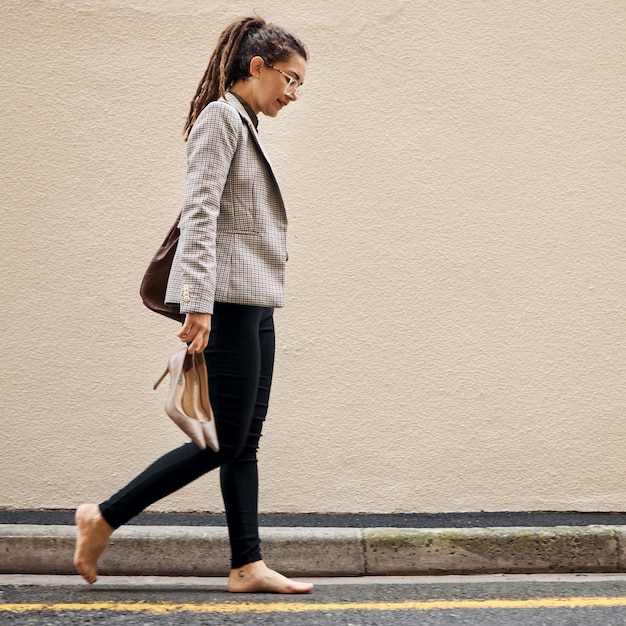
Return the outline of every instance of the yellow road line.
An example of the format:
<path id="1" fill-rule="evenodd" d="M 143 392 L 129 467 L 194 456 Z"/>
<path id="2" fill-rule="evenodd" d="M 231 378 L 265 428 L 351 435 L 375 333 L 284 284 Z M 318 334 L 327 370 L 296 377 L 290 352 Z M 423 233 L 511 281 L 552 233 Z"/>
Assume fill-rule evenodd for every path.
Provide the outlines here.
<path id="1" fill-rule="evenodd" d="M 626 597 L 578 597 L 562 598 L 556 598 L 471 600 L 404 601 L 385 603 L 351 602 L 341 603 L 309 603 L 299 602 L 203 604 L 131 603 L 106 602 L 100 603 L 58 603 L 0 604 L 0 612 L 59 611 L 97 611 L 161 613 L 180 612 L 205 613 L 290 613 L 324 611 L 377 611 L 490 609 L 582 608 L 626 606 Z"/>

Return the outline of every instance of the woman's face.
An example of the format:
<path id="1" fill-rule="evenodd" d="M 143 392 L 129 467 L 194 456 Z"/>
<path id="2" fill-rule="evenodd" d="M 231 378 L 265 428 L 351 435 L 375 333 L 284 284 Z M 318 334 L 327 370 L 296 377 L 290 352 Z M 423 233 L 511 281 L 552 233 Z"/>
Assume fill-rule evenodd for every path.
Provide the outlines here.
<path id="1" fill-rule="evenodd" d="M 251 105 L 258 112 L 274 118 L 287 104 L 298 99 L 296 90 L 303 84 L 306 71 L 306 61 L 299 55 L 294 55 L 283 61 L 278 61 L 270 65 L 265 63 L 261 60 L 258 70 L 258 83 L 255 92 L 255 103 Z"/>

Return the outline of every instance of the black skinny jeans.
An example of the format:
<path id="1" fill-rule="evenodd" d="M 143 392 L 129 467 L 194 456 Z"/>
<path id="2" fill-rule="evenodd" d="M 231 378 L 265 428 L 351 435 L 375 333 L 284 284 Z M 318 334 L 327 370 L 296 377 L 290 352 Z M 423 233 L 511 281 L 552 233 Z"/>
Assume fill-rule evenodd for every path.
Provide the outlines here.
<path id="1" fill-rule="evenodd" d="M 273 371 L 275 344 L 273 309 L 215 302 L 209 343 L 204 353 L 208 369 L 210 398 L 215 417 L 221 451 L 216 453 L 209 449 L 201 450 L 191 442 L 168 453 L 156 461 L 111 498 L 100 505 L 102 516 L 114 528 L 118 528 L 151 504 L 172 493 L 213 469 L 220 467 L 220 481 L 227 519 L 231 548 L 231 567 L 236 568 L 261 559 L 258 525 L 258 486 L 257 453 L 263 423 L 267 412 Z"/>

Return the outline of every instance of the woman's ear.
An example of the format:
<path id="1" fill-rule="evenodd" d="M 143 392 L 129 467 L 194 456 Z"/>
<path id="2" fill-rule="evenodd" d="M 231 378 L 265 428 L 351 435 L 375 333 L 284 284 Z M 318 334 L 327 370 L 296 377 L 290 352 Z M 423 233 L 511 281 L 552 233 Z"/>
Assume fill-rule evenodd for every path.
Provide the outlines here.
<path id="1" fill-rule="evenodd" d="M 249 69 L 251 76 L 255 77 L 259 77 L 261 70 L 265 64 L 263 60 L 260 56 L 256 56 L 251 59 Z"/>

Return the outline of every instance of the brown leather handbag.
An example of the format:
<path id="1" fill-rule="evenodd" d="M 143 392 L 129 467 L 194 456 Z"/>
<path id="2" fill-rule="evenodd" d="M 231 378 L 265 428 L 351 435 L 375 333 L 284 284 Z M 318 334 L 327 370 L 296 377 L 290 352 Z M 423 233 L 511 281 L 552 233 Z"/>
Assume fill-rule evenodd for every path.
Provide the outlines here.
<path id="1" fill-rule="evenodd" d="M 167 234 L 163 242 L 154 255 L 144 275 L 140 288 L 140 294 L 145 306 L 155 312 L 180 322 L 184 321 L 185 314 L 181 314 L 178 305 L 172 306 L 165 303 L 165 297 L 168 280 L 180 235 L 179 224 L 180 219 L 179 215 Z"/>

